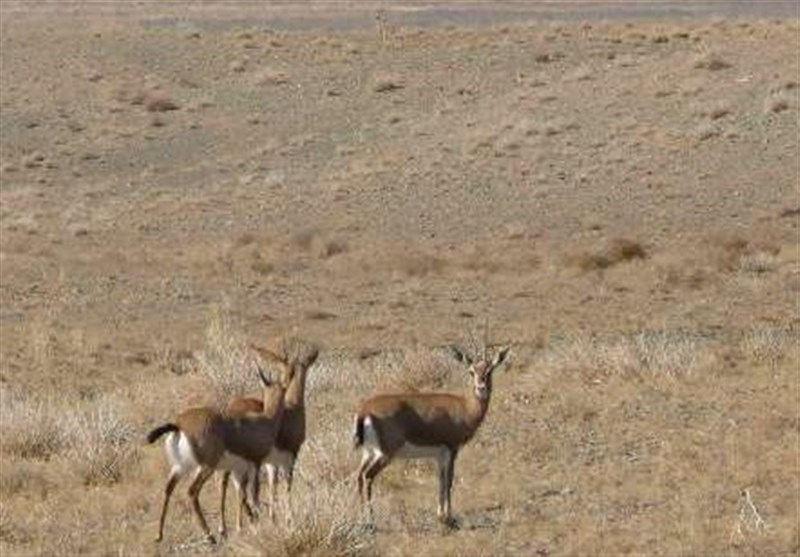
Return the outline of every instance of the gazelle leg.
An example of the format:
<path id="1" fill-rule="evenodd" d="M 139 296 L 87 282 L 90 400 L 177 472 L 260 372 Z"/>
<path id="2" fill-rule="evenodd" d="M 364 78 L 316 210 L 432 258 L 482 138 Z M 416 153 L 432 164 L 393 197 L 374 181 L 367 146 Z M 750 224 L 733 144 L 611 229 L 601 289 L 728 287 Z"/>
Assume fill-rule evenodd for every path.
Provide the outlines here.
<path id="1" fill-rule="evenodd" d="M 270 520 L 275 521 L 275 510 L 277 495 L 276 493 L 277 489 L 277 476 L 278 470 L 275 464 L 265 464 L 269 491 L 269 509 L 268 511 Z"/>
<path id="2" fill-rule="evenodd" d="M 370 521 L 374 521 L 374 514 L 371 499 L 372 501 L 372 485 L 375 478 L 388 464 L 389 460 L 386 456 L 379 452 L 376 452 L 373 459 L 364 473 L 365 483 L 366 499 L 369 511 Z"/>
<path id="3" fill-rule="evenodd" d="M 222 472 L 220 483 L 220 495 L 221 499 L 220 506 L 220 523 L 219 534 L 221 538 L 227 537 L 226 512 L 226 505 L 227 489 L 230 476 L 230 471 L 226 470 Z"/>
<path id="4" fill-rule="evenodd" d="M 163 538 L 163 533 L 168 504 L 173 491 L 180 479 L 179 473 L 174 468 L 170 473 L 165 487 L 164 498 L 160 515 L 158 533 L 156 539 L 159 543 Z"/>
<path id="5" fill-rule="evenodd" d="M 201 467 L 198 470 L 189 488 L 188 493 L 195 515 L 207 539 L 210 543 L 214 544 L 215 540 L 209 529 L 208 525 L 199 503 L 199 494 L 204 484 L 214 474 L 214 469 Z"/>
<path id="6" fill-rule="evenodd" d="M 443 523 L 448 524 L 452 523 L 451 508 L 451 493 L 454 474 L 454 466 L 456 453 L 448 448 L 443 448 L 438 458 L 440 482 L 440 495 L 439 502 L 438 517 Z"/>
<path id="7" fill-rule="evenodd" d="M 366 499 L 364 491 L 365 483 L 365 473 L 373 459 L 373 452 L 367 449 L 363 449 L 362 457 L 357 474 L 357 483 L 359 496 L 364 503 L 366 503 Z"/>
<path id="8" fill-rule="evenodd" d="M 292 516 L 292 505 L 291 494 L 293 483 L 294 459 L 291 459 L 284 469 L 286 478 L 286 506 L 287 512 L 290 517 Z"/>

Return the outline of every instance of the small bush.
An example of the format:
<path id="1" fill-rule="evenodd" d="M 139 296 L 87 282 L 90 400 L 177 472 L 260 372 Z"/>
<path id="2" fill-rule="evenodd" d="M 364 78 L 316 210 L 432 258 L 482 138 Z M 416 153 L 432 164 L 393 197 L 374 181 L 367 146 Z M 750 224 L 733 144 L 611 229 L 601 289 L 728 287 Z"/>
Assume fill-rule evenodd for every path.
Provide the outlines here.
<path id="1" fill-rule="evenodd" d="M 775 364 L 785 357 L 790 350 L 798 346 L 798 337 L 796 332 L 782 327 L 766 325 L 754 327 L 744 332 L 739 343 L 739 348 L 745 357 L 759 363 Z"/>
<path id="2" fill-rule="evenodd" d="M 355 489 L 348 483 L 341 482 L 334 484 L 317 484 L 313 488 L 293 493 L 291 519 L 281 519 L 275 524 L 260 523 L 256 532 L 236 544 L 235 553 L 247 555 L 294 556 L 351 556 L 371 553 L 372 538 L 365 527 L 361 514 L 361 508 Z"/>
<path id="3" fill-rule="evenodd" d="M 255 373 L 256 365 L 255 357 L 245 341 L 237 332 L 228 313 L 223 308 L 215 307 L 206 330 L 206 349 L 196 352 L 197 368 L 211 386 L 211 403 L 221 407 L 234 397 L 244 395 L 257 389 L 259 384 Z"/>
<path id="4" fill-rule="evenodd" d="M 0 449 L 4 454 L 18 456 L 24 458 L 46 460 L 58 453 L 66 446 L 67 441 L 63 427 L 62 417 L 50 399 L 35 399 L 22 392 L 12 392 L 3 388 L 0 392 Z"/>
<path id="5" fill-rule="evenodd" d="M 566 258 L 567 264 L 578 268 L 583 271 L 600 270 L 606 269 L 618 264 L 636 259 L 644 259 L 648 257 L 647 250 L 639 243 L 631 240 L 618 238 L 611 241 L 603 247 L 595 251 L 584 251 L 573 254 Z"/>
<path id="6" fill-rule="evenodd" d="M 604 339 L 580 334 L 566 339 L 545 350 L 543 357 L 547 367 L 556 371 L 567 371 L 590 372 L 601 375 L 639 375 L 675 378 L 696 373 L 713 365 L 716 361 L 716 353 L 701 336 L 684 331 L 643 331 L 633 336 Z"/>
<path id="7" fill-rule="evenodd" d="M 134 460 L 134 441 L 137 433 L 131 423 L 125 419 L 117 401 L 106 399 L 68 415 L 65 424 L 69 447 L 68 454 L 76 464 L 80 476 L 85 485 L 114 484 L 121 479 L 124 468 Z"/>

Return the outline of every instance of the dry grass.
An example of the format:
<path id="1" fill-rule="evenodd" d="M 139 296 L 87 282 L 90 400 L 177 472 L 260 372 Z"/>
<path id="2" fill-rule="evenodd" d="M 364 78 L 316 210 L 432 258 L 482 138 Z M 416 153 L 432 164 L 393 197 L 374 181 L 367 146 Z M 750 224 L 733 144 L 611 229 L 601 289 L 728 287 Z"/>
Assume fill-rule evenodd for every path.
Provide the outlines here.
<path id="1" fill-rule="evenodd" d="M 245 395 L 257 389 L 258 381 L 255 372 L 257 364 L 252 351 L 239 329 L 234 323 L 230 311 L 221 306 L 214 306 L 206 330 L 206 343 L 204 349 L 196 353 L 197 369 L 199 373 L 206 381 L 209 387 L 208 402 L 216 407 L 223 407 L 232 398 Z"/>
<path id="2" fill-rule="evenodd" d="M 291 518 L 279 520 L 276 524 L 264 524 L 254 533 L 235 543 L 234 553 L 246 555 L 274 555 L 290 557 L 301 556 L 350 556 L 371 554 L 372 538 L 361 515 L 359 503 L 355 492 L 349 484 L 340 483 L 335 485 L 318 484 L 315 488 L 303 490 L 293 496 Z"/>
<path id="3" fill-rule="evenodd" d="M 99 400 L 82 402 L 76 406 L 64 403 L 53 394 L 49 397 L 31 397 L 18 392 L 13 393 L 3 389 L 0 393 L 2 404 L 0 411 L 0 450 L 3 454 L 24 459 L 45 460 L 50 461 L 57 458 L 67 464 L 71 473 L 75 474 L 83 485 L 100 485 L 117 483 L 136 461 L 136 431 L 126 411 L 124 400 L 116 396 L 107 395 Z"/>
<path id="4" fill-rule="evenodd" d="M 592 251 L 581 251 L 568 255 L 565 259 L 567 266 L 575 267 L 583 271 L 595 271 L 607 269 L 616 265 L 638 259 L 644 259 L 648 257 L 647 249 L 639 242 L 623 238 L 614 238 L 601 247 Z"/>
<path id="5" fill-rule="evenodd" d="M 590 375 L 592 381 L 603 381 L 610 376 L 630 376 L 657 380 L 661 378 L 674 379 L 689 376 L 713 369 L 717 364 L 717 349 L 711 341 L 701 335 L 689 332 L 665 330 L 661 331 L 643 331 L 631 336 L 607 338 L 578 334 L 553 341 L 540 356 L 543 367 L 552 373 L 562 373 L 577 372 Z"/>
<path id="6" fill-rule="evenodd" d="M 280 3 L 150 2 L 135 6 L 2 1 L 0 170 L 0 554 L 136 554 L 325 553 L 496 555 L 781 555 L 798 553 L 798 439 L 797 242 L 796 152 L 798 23 L 794 20 L 529 21 L 500 26 L 398 28 L 384 44 L 372 32 L 373 14 L 357 3 L 370 29 L 309 29 L 337 10 Z M 258 386 L 248 341 L 279 338 L 292 332 L 325 344 L 308 380 L 308 438 L 297 465 L 295 515 L 214 548 L 204 546 L 186 499 L 186 481 L 177 490 L 166 539 L 158 546 L 152 542 L 166 475 L 162 446 L 140 448 L 144 432 L 191 404 L 221 404 Z M 351 442 L 353 413 L 361 399 L 383 389 L 463 391 L 468 378 L 442 347 L 485 318 L 514 348 L 514 364 L 498 372 L 487 419 L 458 459 L 453 508 L 461 529 L 437 530 L 435 463 L 394 463 L 377 482 L 375 532 L 362 531 L 352 476 L 360 459 Z M 285 22 L 292 12 L 308 32 L 240 28 L 242 20 Z M 388 11 L 393 19 L 450 18 L 452 10 Z M 217 525 L 214 484 L 201 495 L 211 523 Z M 498 9 L 486 2 L 463 13 Z M 5 17 L 9 4 L 30 6 Z"/>

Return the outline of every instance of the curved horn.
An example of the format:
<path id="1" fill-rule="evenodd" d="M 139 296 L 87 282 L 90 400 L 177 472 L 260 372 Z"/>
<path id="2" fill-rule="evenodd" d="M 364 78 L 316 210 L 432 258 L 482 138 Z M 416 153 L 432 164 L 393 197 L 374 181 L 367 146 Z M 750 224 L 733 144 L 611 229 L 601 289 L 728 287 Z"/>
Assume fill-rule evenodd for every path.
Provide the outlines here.
<path id="1" fill-rule="evenodd" d="M 268 377 L 266 375 L 264 371 L 260 365 L 256 364 L 257 366 L 257 371 L 261 382 L 264 387 L 269 387 L 273 384 L 272 383 Z"/>

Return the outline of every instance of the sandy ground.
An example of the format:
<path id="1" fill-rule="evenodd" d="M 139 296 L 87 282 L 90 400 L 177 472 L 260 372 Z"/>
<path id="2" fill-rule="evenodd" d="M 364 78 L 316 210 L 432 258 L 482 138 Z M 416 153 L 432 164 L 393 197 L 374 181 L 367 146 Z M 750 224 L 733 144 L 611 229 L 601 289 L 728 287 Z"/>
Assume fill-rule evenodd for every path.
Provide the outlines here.
<path id="1" fill-rule="evenodd" d="M 0 366 L 2 447 L 0 541 L 3 552 L 194 552 L 202 549 L 186 505 L 176 503 L 170 539 L 158 549 L 151 540 L 164 473 L 160 450 L 140 446 L 143 433 L 185 404 L 252 387 L 250 380 L 215 377 L 208 370 L 250 365 L 244 345 L 294 335 L 322 345 L 323 355 L 309 383 L 310 447 L 301 459 L 300 508 L 333 507 L 358 462 L 349 445 L 351 413 L 359 398 L 382 388 L 460 388 L 464 375 L 437 351 L 443 344 L 480 339 L 488 322 L 490 342 L 512 344 L 512 362 L 497 376 L 495 397 L 485 424 L 459 461 L 455 503 L 461 529 L 442 533 L 433 526 L 435 476 L 426 465 L 396 465 L 379 486 L 378 532 L 354 531 L 367 553 L 430 554 L 789 553 L 798 551 L 798 209 L 798 25 L 793 2 L 663 2 L 518 5 L 385 5 L 385 25 L 364 5 L 330 15 L 330 3 L 270 6 L 268 14 L 250 5 L 2 2 L 0 49 Z M 114 444 L 124 457 L 87 470 L 89 448 Z M 266 525 L 244 545 L 232 541 L 219 552 L 253 552 L 272 534 Z M 329 503 L 309 502 L 315 484 L 328 488 Z M 279 540 L 298 534 L 285 525 Z"/>

